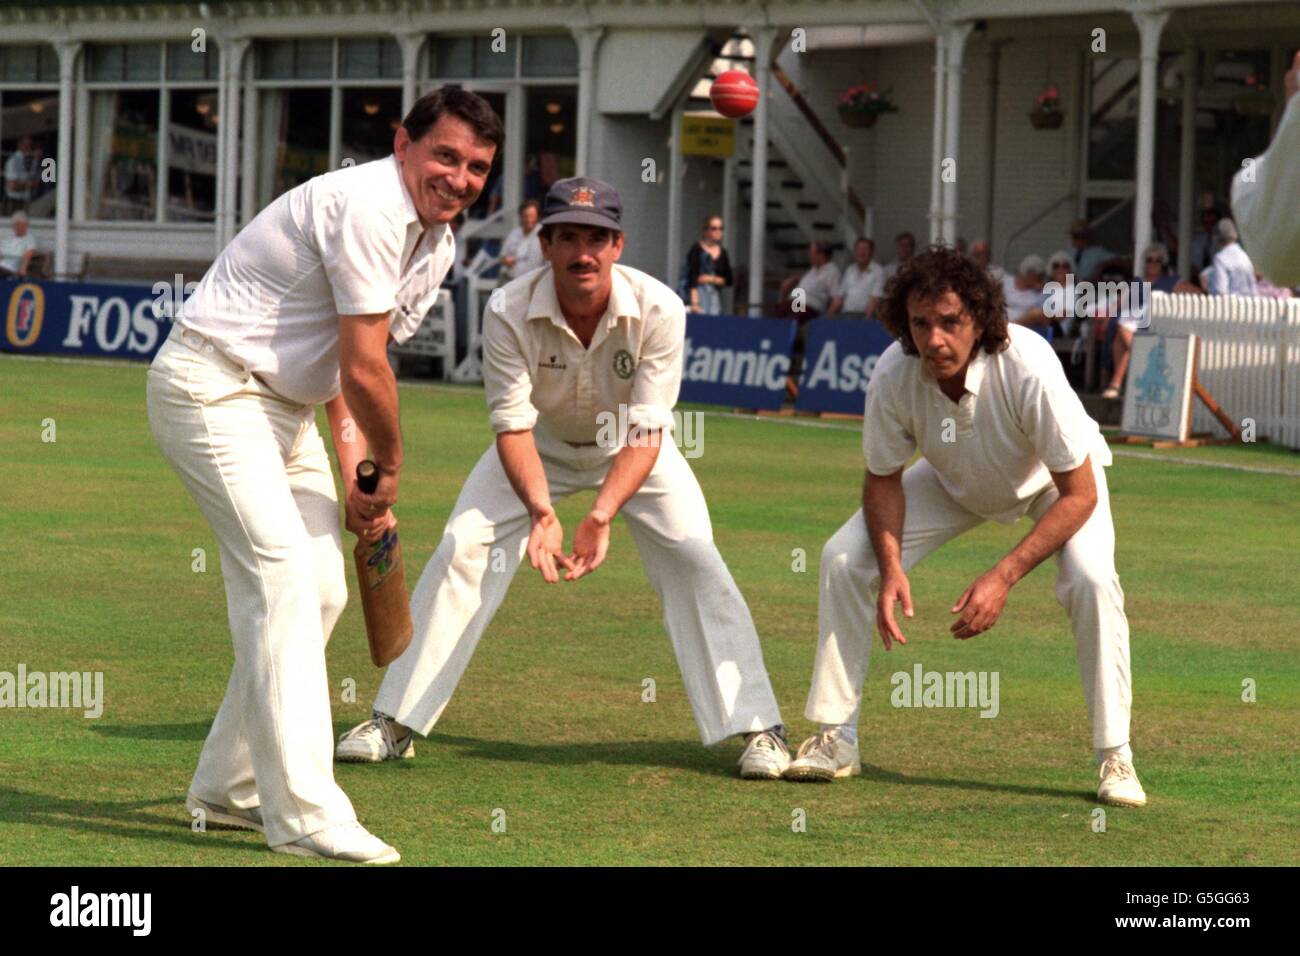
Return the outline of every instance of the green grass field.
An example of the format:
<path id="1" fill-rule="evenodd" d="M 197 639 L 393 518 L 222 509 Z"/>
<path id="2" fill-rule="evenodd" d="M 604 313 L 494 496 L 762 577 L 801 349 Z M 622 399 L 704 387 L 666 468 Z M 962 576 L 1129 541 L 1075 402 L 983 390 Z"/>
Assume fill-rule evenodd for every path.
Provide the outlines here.
<path id="1" fill-rule="evenodd" d="M 948 606 L 1029 528 L 986 525 L 952 543 L 914 570 L 910 645 L 886 655 L 877 642 L 861 718 L 864 776 L 829 786 L 747 782 L 734 776 L 739 742 L 701 747 L 651 587 L 624 526 L 615 527 L 608 564 L 586 581 L 549 588 L 525 567 L 440 723 L 412 762 L 337 768 L 363 822 L 402 851 L 405 864 L 1166 864 L 1300 864 L 1295 834 L 1300 716 L 1300 510 L 1300 454 L 1255 446 L 1118 456 L 1109 476 L 1132 636 L 1135 762 L 1151 801 L 1145 810 L 1108 809 L 1104 834 L 1092 831 L 1095 790 L 1090 735 L 1066 616 L 1053 597 L 1054 567 L 1042 566 L 1016 588 L 996 629 L 966 643 L 950 639 Z M 0 494 L 8 556 L 0 563 L 0 671 L 104 671 L 106 709 L 97 721 L 68 710 L 0 710 L 0 864 L 313 865 L 269 852 L 255 833 L 191 833 L 182 799 L 233 660 L 214 537 L 151 441 L 144 413 L 145 367 L 0 357 Z M 856 508 L 863 469 L 857 424 L 762 421 L 718 414 L 706 418 L 703 456 L 692 463 L 710 501 L 717 541 L 755 616 L 772 680 L 795 743 L 814 728 L 802 716 L 816 639 L 817 569 L 822 544 Z M 404 384 L 401 395 L 407 456 L 400 509 L 411 585 L 434 547 L 462 481 L 491 438 L 479 390 Z M 919 662 L 928 670 L 999 671 L 1000 715 L 982 720 L 974 709 L 893 709 L 889 675 Z M 335 730 L 366 717 L 381 675 L 368 661 L 357 601 L 351 602 L 328 648 Z M 591 498 L 581 495 L 560 508 L 570 532 Z M 1277 474 L 1177 463 L 1179 457 L 1286 472 Z M 207 573 L 191 571 L 192 548 L 208 551 Z M 643 678 L 656 679 L 657 702 L 641 702 Z M 791 571 L 795 548 L 806 550 L 807 571 Z M 53 418 L 57 441 L 42 442 L 42 420 Z M 1245 679 L 1255 681 L 1257 702 L 1242 702 Z M 506 832 L 491 829 L 495 809 L 505 811 Z M 802 809 L 807 832 L 791 827 Z"/>

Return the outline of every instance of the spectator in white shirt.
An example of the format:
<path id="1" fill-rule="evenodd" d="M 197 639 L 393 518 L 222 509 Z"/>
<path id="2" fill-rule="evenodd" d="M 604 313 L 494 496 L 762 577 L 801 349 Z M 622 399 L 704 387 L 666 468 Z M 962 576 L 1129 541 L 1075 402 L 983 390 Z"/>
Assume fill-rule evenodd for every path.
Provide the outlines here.
<path id="1" fill-rule="evenodd" d="M 540 231 L 540 205 L 536 200 L 530 199 L 523 202 L 518 209 L 519 224 L 509 232 L 502 246 L 501 261 L 502 284 L 529 271 L 541 267 L 545 263 L 538 238 Z"/>
<path id="2" fill-rule="evenodd" d="M 815 241 L 809 244 L 809 258 L 811 266 L 800 278 L 788 277 L 782 284 L 780 297 L 782 301 L 780 309 L 781 314 L 812 318 L 824 312 L 839 288 L 841 280 L 840 270 L 831 259 L 830 244 L 820 241 Z"/>
<path id="3" fill-rule="evenodd" d="M 1016 324 L 1040 327 L 1050 326 L 1050 321 L 1043 310 L 1047 297 L 1042 290 L 1044 279 L 1044 265 L 1041 257 L 1031 254 L 1022 259 L 1015 276 L 1004 276 L 1002 286 L 1007 305 L 1008 320 Z"/>
<path id="4" fill-rule="evenodd" d="M 1278 286 L 1300 286 L 1300 217 L 1296 217 L 1294 199 L 1300 192 L 1300 165 L 1296 159 L 1300 152 L 1300 90 L 1300 52 L 1297 53 L 1285 78 L 1287 103 L 1270 147 L 1250 165 L 1255 175 L 1247 178 L 1245 169 L 1237 174 L 1232 185 L 1232 207 L 1239 223 L 1244 244 L 1261 273 Z"/>
<path id="5" fill-rule="evenodd" d="M 990 245 L 987 239 L 978 239 L 971 245 L 969 255 L 970 259 L 983 269 L 997 282 L 1002 282 L 1006 274 L 1003 268 L 992 263 Z"/>
<path id="6" fill-rule="evenodd" d="M 887 283 L 898 271 L 901 265 L 905 264 L 912 259 L 915 254 L 915 236 L 909 232 L 902 232 L 896 236 L 896 257 L 894 261 L 884 267 L 884 279 Z"/>
<path id="7" fill-rule="evenodd" d="M 1216 226 L 1217 239 L 1220 247 L 1214 258 L 1210 273 L 1209 293 L 1214 294 L 1234 294 L 1254 296 L 1258 294 L 1254 267 L 1249 257 L 1238 241 L 1239 237 L 1235 224 L 1230 218 L 1222 218 Z"/>
<path id="8" fill-rule="evenodd" d="M 26 213 L 20 211 L 13 214 L 11 221 L 12 234 L 0 240 L 0 278 L 19 277 L 26 276 L 36 248 L 35 240 L 28 232 L 29 223 Z"/>
<path id="9" fill-rule="evenodd" d="M 826 310 L 827 314 L 835 314 L 840 312 L 865 314 L 869 318 L 874 316 L 876 304 L 883 292 L 883 268 L 872 260 L 874 252 L 874 241 L 866 237 L 861 237 L 854 244 L 854 262 L 844 271 L 838 291 Z"/>

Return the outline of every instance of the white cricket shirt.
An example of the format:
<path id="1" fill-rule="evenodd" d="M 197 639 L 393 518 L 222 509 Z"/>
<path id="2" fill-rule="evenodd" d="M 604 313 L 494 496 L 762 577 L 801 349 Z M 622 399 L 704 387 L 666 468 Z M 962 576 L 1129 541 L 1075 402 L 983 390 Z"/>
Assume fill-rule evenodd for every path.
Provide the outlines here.
<path id="1" fill-rule="evenodd" d="M 1300 286 L 1300 218 L 1296 211 L 1296 199 L 1300 191 L 1300 93 L 1290 98 L 1270 147 L 1250 165 L 1234 175 L 1231 191 L 1233 213 L 1244 245 L 1255 265 L 1264 276 L 1278 286 Z"/>
<path id="2" fill-rule="evenodd" d="M 29 230 L 22 238 L 10 231 L 0 239 L 0 266 L 9 271 L 16 273 L 22 264 L 22 258 L 28 251 L 36 249 L 36 241 Z"/>
<path id="3" fill-rule="evenodd" d="M 556 297 L 553 270 L 549 265 L 506 284 L 493 295 L 484 313 L 482 336 L 484 380 L 490 427 L 497 433 L 537 428 L 551 437 L 575 444 L 594 444 L 601 429 L 600 413 L 618 414 L 622 405 L 629 425 L 670 430 L 681 381 L 686 318 L 683 300 L 662 282 L 640 271 L 616 263 L 612 270 L 612 290 L 607 310 L 586 349 L 566 322 Z"/>
<path id="4" fill-rule="evenodd" d="M 1238 242 L 1232 242 L 1221 249 L 1215 254 L 1210 272 L 1209 293 L 1214 294 L 1233 294 L 1253 296 L 1258 294 L 1257 285 L 1254 275 L 1255 270 L 1252 261 Z"/>
<path id="5" fill-rule="evenodd" d="M 383 159 L 323 174 L 281 195 L 257 215 L 221 253 L 181 311 L 181 324 L 209 337 L 220 350 L 264 380 L 276 393 L 301 404 L 321 404 L 339 394 L 338 338 L 340 315 L 389 314 L 391 336 L 403 343 L 419 328 L 455 258 L 455 237 L 445 224 L 424 231 L 403 180 L 396 155 Z"/>
<path id="6" fill-rule="evenodd" d="M 805 304 L 808 310 L 819 313 L 825 311 L 831 300 L 838 292 L 841 281 L 840 269 L 832 260 L 819 267 L 811 266 L 799 281 L 797 288 L 803 289 L 805 294 Z"/>
<path id="7" fill-rule="evenodd" d="M 864 313 L 872 298 L 883 294 L 884 270 L 878 263 L 871 262 L 864 271 L 855 260 L 844 271 L 837 294 L 843 298 L 841 311 L 851 313 Z"/>
<path id="8" fill-rule="evenodd" d="M 958 504 L 981 517 L 1007 523 L 1023 516 L 1033 498 L 1053 481 L 1049 472 L 1065 472 L 1079 467 L 1089 455 L 1105 467 L 1113 460 L 1096 422 L 1087 415 L 1049 342 L 1031 329 L 1011 324 L 1009 347 L 993 356 L 980 349 L 967 367 L 965 391 L 958 403 L 945 396 L 918 356 L 906 355 L 897 341 L 882 354 L 868 386 L 862 445 L 871 473 L 883 476 L 899 472 L 917 450 L 933 466 L 943 486 Z"/>

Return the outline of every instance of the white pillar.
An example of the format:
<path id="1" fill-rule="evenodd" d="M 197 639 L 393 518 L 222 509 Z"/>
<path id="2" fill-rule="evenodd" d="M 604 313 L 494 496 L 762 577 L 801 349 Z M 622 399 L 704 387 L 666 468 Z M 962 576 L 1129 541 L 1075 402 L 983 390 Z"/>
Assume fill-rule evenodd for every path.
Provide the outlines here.
<path id="1" fill-rule="evenodd" d="M 423 31 L 408 31 L 395 34 L 395 38 L 401 50 L 403 59 L 402 68 L 403 116 L 410 111 L 418 97 L 418 69 L 419 55 L 425 41 L 426 35 Z"/>
<path id="2" fill-rule="evenodd" d="M 772 86 L 770 65 L 777 36 L 775 27 L 751 27 L 749 33 L 754 45 L 755 73 L 760 96 L 754 113 L 751 182 L 751 215 L 748 265 L 749 273 L 748 285 L 749 315 L 761 316 L 765 260 L 768 141 L 768 100 Z"/>
<path id="3" fill-rule="evenodd" d="M 680 270 L 681 240 L 682 203 L 684 162 L 681 150 L 681 130 L 684 114 L 684 93 L 670 112 L 668 215 L 667 219 L 666 282 L 675 289 L 678 274 Z"/>
<path id="4" fill-rule="evenodd" d="M 945 136 L 943 160 L 954 160 L 955 167 L 949 181 L 943 182 L 943 196 L 942 241 L 949 246 L 955 245 L 957 233 L 958 180 L 962 173 L 959 136 L 962 114 L 961 105 L 964 44 L 973 27 L 972 21 L 949 24 L 946 28 L 947 67 L 947 102 L 945 106 Z"/>
<path id="5" fill-rule="evenodd" d="M 602 27 L 583 26 L 571 28 L 578 46 L 579 60 L 579 76 L 577 96 L 575 176 L 587 176 L 590 163 L 590 133 L 592 116 L 595 110 L 594 94 L 595 88 L 595 61 L 597 49 L 605 31 Z"/>
<path id="6" fill-rule="evenodd" d="M 1168 11 L 1133 11 L 1132 15 L 1139 29 L 1141 45 L 1140 58 L 1138 135 L 1135 177 L 1134 226 L 1134 269 L 1138 271 L 1141 267 L 1140 257 L 1150 241 L 1155 151 L 1156 98 L 1157 70 L 1160 34 L 1169 16 Z"/>
<path id="7" fill-rule="evenodd" d="M 340 168 L 343 159 L 342 152 L 342 88 L 338 85 L 333 85 L 330 90 L 330 114 L 327 121 L 329 125 L 329 170 L 332 171 Z"/>
<path id="8" fill-rule="evenodd" d="M 76 83 L 75 100 L 73 158 L 74 181 L 79 184 L 73 197 L 72 219 L 82 223 L 88 218 L 89 148 L 90 124 L 90 94 L 84 82 Z"/>
<path id="9" fill-rule="evenodd" d="M 237 231 L 236 216 L 240 167 L 239 138 L 243 68 L 244 56 L 250 45 L 250 40 L 242 38 L 228 38 L 223 46 L 222 67 L 223 83 L 226 90 L 226 104 L 221 117 L 221 125 L 225 130 L 223 145 L 227 186 L 222 195 L 222 205 L 219 221 L 221 225 L 220 235 L 222 248 L 233 239 Z"/>
<path id="10" fill-rule="evenodd" d="M 54 44 L 59 60 L 60 91 L 59 102 L 57 157 L 55 174 L 56 194 L 56 226 L 54 268 L 55 275 L 68 272 L 69 219 L 71 208 L 71 184 L 73 176 L 72 145 L 72 123 L 74 111 L 73 79 L 77 55 L 81 47 L 81 43 L 64 41 Z"/>
<path id="11" fill-rule="evenodd" d="M 1185 47 L 1181 118 L 1179 212 L 1178 241 L 1179 247 L 1177 267 L 1179 277 L 1188 277 L 1190 273 L 1195 191 L 1195 150 L 1196 130 L 1195 125 L 1197 77 L 1199 55 L 1195 42 L 1189 39 Z"/>
<path id="12" fill-rule="evenodd" d="M 942 238 L 942 219 L 943 185 L 941 179 L 941 165 L 944 152 L 944 111 L 947 69 L 945 36 L 940 32 L 935 35 L 934 94 L 932 141 L 932 168 L 929 218 L 930 222 L 930 243 L 936 243 Z"/>
<path id="13" fill-rule="evenodd" d="M 734 154 L 724 160 L 721 213 L 725 227 L 724 236 L 724 245 L 730 239 L 731 249 L 738 249 L 739 233 L 736 217 L 737 161 Z M 724 308 L 729 314 L 734 313 L 734 297 L 736 290 L 733 286 L 720 289 L 724 302 Z M 711 210 L 708 214 L 713 214 Z"/>
<path id="14" fill-rule="evenodd" d="M 258 212 L 257 202 L 258 198 L 257 167 L 259 92 L 253 81 L 252 57 L 245 57 L 245 88 L 247 95 L 243 110 L 243 134 L 241 160 L 242 191 L 240 197 L 240 222 L 246 225 Z"/>

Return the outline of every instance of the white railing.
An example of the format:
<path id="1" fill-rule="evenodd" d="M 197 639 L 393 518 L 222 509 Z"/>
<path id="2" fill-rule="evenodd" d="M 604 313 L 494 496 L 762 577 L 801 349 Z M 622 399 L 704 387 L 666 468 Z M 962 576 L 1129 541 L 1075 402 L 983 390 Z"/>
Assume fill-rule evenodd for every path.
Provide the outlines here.
<path id="1" fill-rule="evenodd" d="M 1300 451 L 1300 299 L 1207 295 L 1175 295 L 1153 293 L 1151 330 L 1165 334 L 1195 334 L 1201 339 L 1197 377 L 1227 414 L 1239 424 L 1246 418 L 1255 420 L 1256 435 Z M 1222 427 L 1202 403 L 1194 402 L 1193 431 L 1223 432 Z"/>

